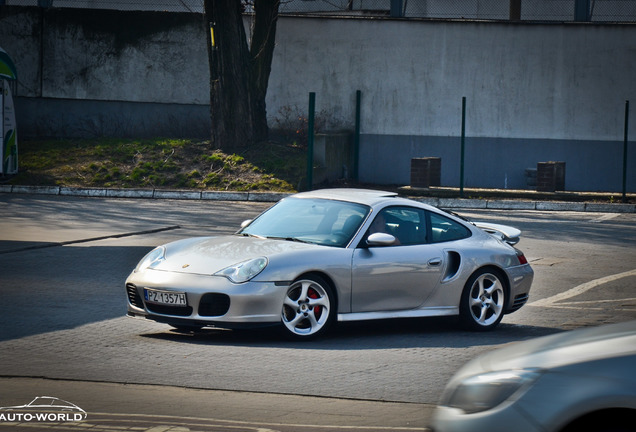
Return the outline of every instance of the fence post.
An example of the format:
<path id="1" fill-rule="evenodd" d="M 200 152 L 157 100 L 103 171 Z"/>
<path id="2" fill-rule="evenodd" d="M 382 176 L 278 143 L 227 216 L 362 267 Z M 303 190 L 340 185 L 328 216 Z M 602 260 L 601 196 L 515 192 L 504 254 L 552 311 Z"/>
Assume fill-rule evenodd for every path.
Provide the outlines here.
<path id="1" fill-rule="evenodd" d="M 462 97 L 462 108 L 461 131 L 461 148 L 460 171 L 460 197 L 463 198 L 464 196 L 464 172 L 465 150 L 465 128 L 466 106 L 466 97 Z"/>
<path id="2" fill-rule="evenodd" d="M 591 21 L 590 10 L 590 0 L 575 0 L 575 4 L 574 19 L 575 22 L 587 22 Z"/>
<path id="3" fill-rule="evenodd" d="M 390 16 L 393 17 L 402 17 L 403 15 L 403 0 L 391 0 L 390 5 Z"/>
<path id="4" fill-rule="evenodd" d="M 359 161 L 360 141 L 360 137 L 361 109 L 361 91 L 357 89 L 356 93 L 355 124 L 354 142 L 353 155 L 353 179 L 357 182 L 359 178 Z"/>
<path id="5" fill-rule="evenodd" d="M 627 180 L 627 159 L 628 137 L 628 132 L 629 110 L 629 99 L 625 103 L 625 113 L 624 132 L 623 155 L 623 173 L 622 196 L 622 202 L 625 203 L 627 202 L 626 196 Z"/>
<path id="6" fill-rule="evenodd" d="M 313 164 L 314 142 L 314 128 L 315 106 L 315 93 L 310 91 L 309 96 L 309 102 L 308 125 L 308 135 L 307 164 L 307 190 L 312 190 L 313 186 Z"/>
<path id="7" fill-rule="evenodd" d="M 512 21 L 520 21 L 521 19 L 521 0 L 510 0 L 509 9 L 509 20 Z"/>

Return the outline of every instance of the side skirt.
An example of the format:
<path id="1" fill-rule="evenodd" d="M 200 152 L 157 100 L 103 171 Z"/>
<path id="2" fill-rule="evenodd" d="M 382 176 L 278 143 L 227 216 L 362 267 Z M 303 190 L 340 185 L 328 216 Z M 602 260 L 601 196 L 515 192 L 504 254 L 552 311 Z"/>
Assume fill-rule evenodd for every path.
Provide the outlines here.
<path id="1" fill-rule="evenodd" d="M 405 318 L 431 317 L 438 316 L 450 316 L 459 314 L 459 308 L 455 306 L 449 306 L 447 307 L 439 307 L 419 309 L 410 310 L 390 311 L 368 312 L 338 314 L 337 319 L 340 322 L 352 321 L 373 320 L 382 319 Z"/>

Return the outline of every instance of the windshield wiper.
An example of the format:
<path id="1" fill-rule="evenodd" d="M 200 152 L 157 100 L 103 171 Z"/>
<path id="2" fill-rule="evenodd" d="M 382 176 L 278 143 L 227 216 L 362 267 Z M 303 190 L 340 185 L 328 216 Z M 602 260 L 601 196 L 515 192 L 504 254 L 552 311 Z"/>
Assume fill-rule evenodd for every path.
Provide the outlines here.
<path id="1" fill-rule="evenodd" d="M 238 235 L 246 237 L 252 237 L 262 239 L 266 239 L 266 237 L 254 234 L 248 233 L 238 233 Z"/>
<path id="2" fill-rule="evenodd" d="M 313 242 L 311 242 L 294 237 L 286 237 L 272 236 L 268 236 L 267 239 L 282 240 L 295 242 L 311 244 Z"/>

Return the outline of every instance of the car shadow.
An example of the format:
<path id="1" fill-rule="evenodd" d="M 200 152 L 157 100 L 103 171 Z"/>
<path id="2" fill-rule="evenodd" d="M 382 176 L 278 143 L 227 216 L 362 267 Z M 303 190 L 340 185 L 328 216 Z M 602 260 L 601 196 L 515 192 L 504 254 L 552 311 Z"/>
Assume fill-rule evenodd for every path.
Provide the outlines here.
<path id="1" fill-rule="evenodd" d="M 91 323 L 118 318 L 125 314 L 126 304 L 124 281 L 139 260 L 152 248 L 147 246 L 131 247 L 84 245 L 64 245 L 57 243 L 12 242 L 10 252 L 0 253 L 0 328 L 0 342 L 51 332 L 76 328 Z"/>
<path id="2" fill-rule="evenodd" d="M 222 346 L 241 346 L 275 348 L 289 348 L 309 350 L 354 350 L 416 348 L 465 347 L 501 345 L 556 333 L 562 330 L 554 328 L 501 323 L 495 331 L 483 332 L 465 331 L 454 316 L 438 318 L 396 319 L 346 323 L 338 323 L 326 334 L 316 339 L 299 341 L 287 338 L 280 328 L 274 327 L 244 330 L 208 329 L 189 331 L 168 330 L 164 332 L 142 333 L 140 337 L 151 339 L 172 341 L 176 343 Z"/>

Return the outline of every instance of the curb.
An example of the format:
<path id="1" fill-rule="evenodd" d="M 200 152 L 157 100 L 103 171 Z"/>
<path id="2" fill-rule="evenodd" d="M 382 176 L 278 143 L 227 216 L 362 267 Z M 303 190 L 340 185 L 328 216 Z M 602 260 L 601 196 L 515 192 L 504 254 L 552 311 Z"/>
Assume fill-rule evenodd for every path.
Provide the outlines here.
<path id="1" fill-rule="evenodd" d="M 102 189 L 80 188 L 53 186 L 0 185 L 0 193 L 71 196 L 80 197 L 94 197 L 111 198 L 152 199 L 197 200 L 232 201 L 276 202 L 283 198 L 293 194 L 274 192 L 233 192 L 211 191 L 174 190 L 144 189 Z"/>
<path id="2" fill-rule="evenodd" d="M 82 197 L 149 199 L 198 200 L 207 201 L 236 201 L 259 202 L 275 202 L 293 194 L 276 192 L 239 192 L 139 189 L 103 189 L 79 188 L 51 186 L 0 185 L 0 193 L 71 196 Z M 413 200 L 435 206 L 450 209 L 478 209 L 511 210 L 562 211 L 579 212 L 620 213 L 636 213 L 636 204 L 547 201 L 487 199 L 440 198 L 434 197 L 409 197 Z"/>
<path id="3" fill-rule="evenodd" d="M 550 211 L 588 212 L 611 213 L 636 213 L 636 204 L 629 204 L 615 203 L 615 204 L 572 202 L 528 201 L 498 200 L 492 200 L 437 198 L 424 198 L 410 197 L 416 201 L 421 202 L 438 207 L 449 209 L 482 209 L 505 210 L 527 210 Z"/>

